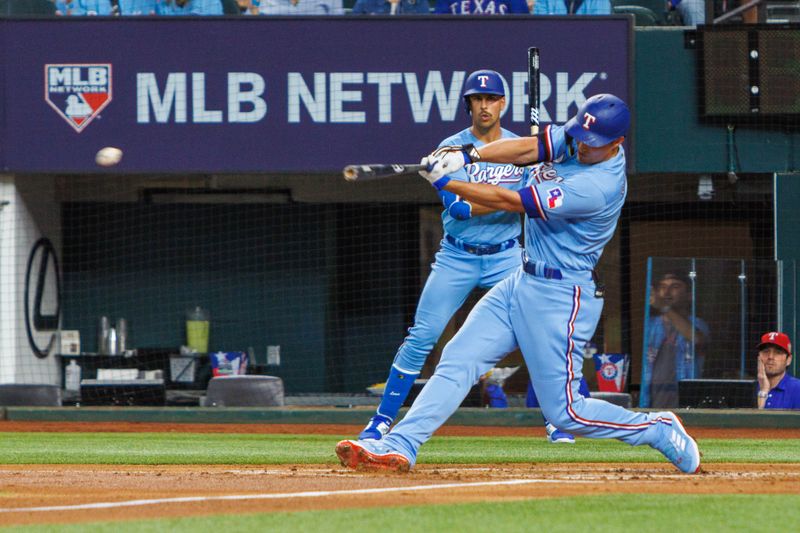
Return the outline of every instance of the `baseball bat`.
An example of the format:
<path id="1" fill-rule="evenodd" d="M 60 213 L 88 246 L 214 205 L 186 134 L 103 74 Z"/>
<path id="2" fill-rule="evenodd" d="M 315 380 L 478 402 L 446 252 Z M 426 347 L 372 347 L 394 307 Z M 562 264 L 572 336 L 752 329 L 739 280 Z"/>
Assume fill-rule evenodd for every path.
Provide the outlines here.
<path id="1" fill-rule="evenodd" d="M 540 53 L 538 47 L 530 47 L 528 50 L 528 81 L 529 101 L 528 105 L 529 111 L 529 118 L 531 129 L 531 135 L 537 135 L 539 131 L 539 124 L 540 94 Z"/>
<path id="2" fill-rule="evenodd" d="M 421 170 L 425 170 L 426 166 L 418 164 L 360 164 L 358 165 L 348 165 L 343 170 L 343 175 L 346 181 L 368 181 L 381 179 L 396 176 L 415 174 Z"/>

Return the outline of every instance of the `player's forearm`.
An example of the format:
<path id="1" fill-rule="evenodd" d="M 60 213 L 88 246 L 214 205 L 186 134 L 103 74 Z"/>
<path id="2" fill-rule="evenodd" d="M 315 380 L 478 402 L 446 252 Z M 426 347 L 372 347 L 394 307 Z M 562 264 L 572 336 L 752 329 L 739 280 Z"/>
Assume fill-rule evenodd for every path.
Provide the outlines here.
<path id="1" fill-rule="evenodd" d="M 470 201 L 472 208 L 471 212 L 472 216 L 480 216 L 496 212 L 498 211 L 498 209 L 483 205 L 474 201 Z"/>
<path id="2" fill-rule="evenodd" d="M 461 181 L 452 180 L 445 185 L 444 189 L 456 194 L 469 201 L 492 210 L 499 210 L 513 212 L 525 212 L 519 193 L 500 187 L 486 184 L 461 182 Z"/>
<path id="3" fill-rule="evenodd" d="M 500 163 L 510 163 L 520 165 L 526 165 L 538 161 L 539 157 L 538 150 L 538 137 L 519 137 L 521 138 L 501 139 L 482 146 L 477 149 L 480 156 L 480 161 Z"/>

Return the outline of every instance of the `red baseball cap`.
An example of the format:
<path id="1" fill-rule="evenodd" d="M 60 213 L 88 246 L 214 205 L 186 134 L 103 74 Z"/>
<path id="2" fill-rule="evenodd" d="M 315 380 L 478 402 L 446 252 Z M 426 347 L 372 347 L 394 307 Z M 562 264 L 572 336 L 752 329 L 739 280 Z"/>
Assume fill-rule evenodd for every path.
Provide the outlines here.
<path id="1" fill-rule="evenodd" d="M 790 356 L 792 353 L 792 349 L 791 342 L 787 334 L 779 332 L 769 332 L 762 335 L 761 341 L 757 347 L 760 350 L 768 345 L 774 345 L 786 351 Z"/>

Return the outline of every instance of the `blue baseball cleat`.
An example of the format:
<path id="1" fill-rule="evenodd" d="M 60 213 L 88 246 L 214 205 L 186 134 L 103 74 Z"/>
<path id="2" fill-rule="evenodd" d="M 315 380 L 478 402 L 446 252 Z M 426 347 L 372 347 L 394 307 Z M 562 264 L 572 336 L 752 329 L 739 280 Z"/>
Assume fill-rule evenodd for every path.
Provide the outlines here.
<path id="1" fill-rule="evenodd" d="M 654 420 L 659 420 L 660 434 L 657 440 L 651 446 L 659 451 L 681 471 L 688 474 L 697 473 L 700 469 L 700 453 L 696 441 L 689 436 L 677 415 L 671 412 L 654 413 Z"/>
<path id="2" fill-rule="evenodd" d="M 392 422 L 392 420 L 382 415 L 377 414 L 369 420 L 367 425 L 361 432 L 358 437 L 359 440 L 380 440 L 389 432 Z"/>
<path id="3" fill-rule="evenodd" d="M 342 465 L 355 470 L 378 471 L 385 471 L 401 473 L 407 473 L 411 467 L 411 461 L 404 455 L 390 448 L 379 441 L 373 440 L 363 441 L 343 440 L 336 445 L 336 453 Z"/>
<path id="4" fill-rule="evenodd" d="M 547 438 L 548 442 L 556 444 L 575 444 L 575 439 L 573 435 L 562 431 L 558 429 L 548 422 L 545 426 L 547 433 Z"/>

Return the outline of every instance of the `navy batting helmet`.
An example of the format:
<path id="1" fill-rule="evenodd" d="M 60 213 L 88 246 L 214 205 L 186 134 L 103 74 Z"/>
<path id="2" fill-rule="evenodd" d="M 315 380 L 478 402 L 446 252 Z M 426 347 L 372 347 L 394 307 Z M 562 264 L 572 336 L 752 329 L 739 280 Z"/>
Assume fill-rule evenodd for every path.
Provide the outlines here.
<path id="1" fill-rule="evenodd" d="M 505 96 L 505 91 L 502 78 L 498 72 L 491 70 L 479 70 L 470 74 L 465 82 L 463 95 L 466 110 L 468 114 L 471 112 L 469 101 L 469 96 L 473 94 L 490 94 L 494 95 Z"/>
<path id="2" fill-rule="evenodd" d="M 579 109 L 577 114 L 565 124 L 565 131 L 576 140 L 593 147 L 603 146 L 626 134 L 630 125 L 630 113 L 626 103 L 612 94 L 599 94 L 588 98 Z"/>

